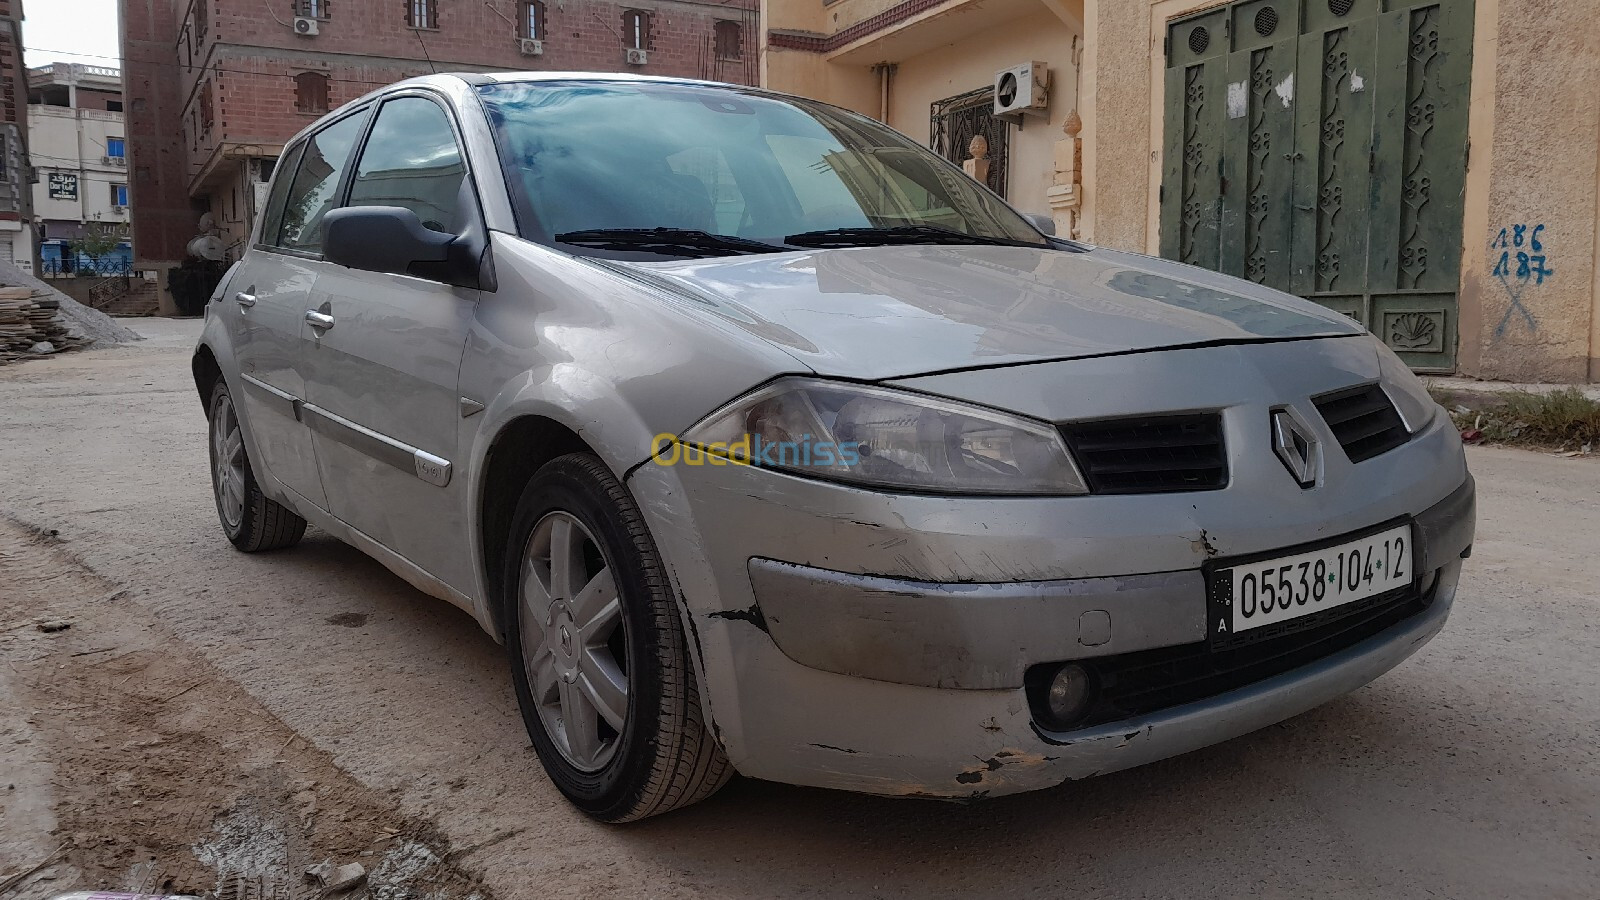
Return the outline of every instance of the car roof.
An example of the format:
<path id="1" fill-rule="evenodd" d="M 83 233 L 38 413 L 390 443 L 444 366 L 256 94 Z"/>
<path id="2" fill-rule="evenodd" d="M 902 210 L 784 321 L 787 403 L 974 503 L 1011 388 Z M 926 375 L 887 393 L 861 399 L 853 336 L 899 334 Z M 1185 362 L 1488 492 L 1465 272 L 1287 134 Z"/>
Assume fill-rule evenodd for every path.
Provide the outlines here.
<path id="1" fill-rule="evenodd" d="M 440 87 L 447 83 L 458 85 L 463 82 L 473 87 L 495 84 L 585 82 L 641 83 L 670 84 L 731 90 L 788 99 L 793 96 L 759 87 L 707 80 L 617 72 L 552 71 L 504 71 L 500 72 L 446 72 L 417 76 L 379 87 L 332 110 L 298 132 L 283 143 L 286 149 L 356 108 L 392 93 L 412 88 Z"/>
<path id="2" fill-rule="evenodd" d="M 447 73 L 475 85 L 504 83 L 580 81 L 598 81 L 664 83 L 748 89 L 748 87 L 729 83 L 679 77 L 648 75 L 623 72 L 541 71 Z"/>

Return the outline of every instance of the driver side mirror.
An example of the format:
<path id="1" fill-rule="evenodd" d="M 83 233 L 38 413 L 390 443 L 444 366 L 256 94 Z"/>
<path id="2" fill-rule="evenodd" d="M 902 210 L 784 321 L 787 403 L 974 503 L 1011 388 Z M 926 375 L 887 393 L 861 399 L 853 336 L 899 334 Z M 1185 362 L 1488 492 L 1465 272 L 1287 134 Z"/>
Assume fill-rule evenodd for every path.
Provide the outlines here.
<path id="1" fill-rule="evenodd" d="M 400 207 L 360 206 L 333 210 L 323 218 L 325 260 L 354 269 L 412 276 L 455 286 L 494 292 L 498 288 L 486 231 L 474 217 L 460 236 L 426 228 L 412 210 Z M 462 190 L 467 193 L 470 187 L 464 181 Z"/>
<path id="2" fill-rule="evenodd" d="M 1023 217 L 1031 224 L 1042 233 L 1047 236 L 1052 237 L 1056 236 L 1056 226 L 1053 218 L 1047 215 L 1022 213 Z"/>
<path id="3" fill-rule="evenodd" d="M 362 206 L 338 209 L 327 213 L 323 220 L 324 234 L 324 259 L 353 269 L 438 279 L 437 270 L 450 259 L 449 246 L 458 236 L 427 229 L 413 211 L 401 207 Z"/>

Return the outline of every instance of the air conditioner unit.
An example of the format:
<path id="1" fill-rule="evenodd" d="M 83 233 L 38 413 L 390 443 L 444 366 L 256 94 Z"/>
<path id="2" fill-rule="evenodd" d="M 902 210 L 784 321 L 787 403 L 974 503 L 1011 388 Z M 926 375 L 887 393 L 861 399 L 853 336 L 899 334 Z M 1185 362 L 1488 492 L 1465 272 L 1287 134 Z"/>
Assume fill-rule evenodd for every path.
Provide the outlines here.
<path id="1" fill-rule="evenodd" d="M 542 40 L 536 39 L 521 38 L 519 41 L 519 50 L 522 56 L 538 56 L 543 54 L 543 47 Z"/>
<path id="2" fill-rule="evenodd" d="M 112 213 L 117 215 L 127 214 L 127 207 L 118 205 L 113 205 L 111 208 Z"/>
<path id="3" fill-rule="evenodd" d="M 125 166 L 126 162 L 125 157 L 102 156 L 101 160 L 101 164 L 115 166 Z"/>
<path id="4" fill-rule="evenodd" d="M 641 49 L 626 49 L 626 63 L 629 65 L 646 65 L 648 62 L 648 51 Z"/>
<path id="5" fill-rule="evenodd" d="M 304 36 L 318 36 L 320 29 L 320 23 L 318 19 L 309 17 L 295 17 L 293 23 L 293 27 L 296 34 Z"/>
<path id="6" fill-rule="evenodd" d="M 1042 116 L 1047 115 L 1049 74 L 1045 63 L 1035 61 L 1010 67 L 996 73 L 994 83 L 994 95 L 993 112 L 995 116 L 1018 122 L 1024 114 Z"/>

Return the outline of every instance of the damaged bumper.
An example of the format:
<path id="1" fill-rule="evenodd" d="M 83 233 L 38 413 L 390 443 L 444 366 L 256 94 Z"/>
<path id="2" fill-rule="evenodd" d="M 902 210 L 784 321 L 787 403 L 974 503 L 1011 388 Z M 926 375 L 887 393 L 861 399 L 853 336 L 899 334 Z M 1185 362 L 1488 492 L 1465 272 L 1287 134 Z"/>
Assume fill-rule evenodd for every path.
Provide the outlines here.
<path id="1" fill-rule="evenodd" d="M 1417 650 L 1443 626 L 1454 599 L 1463 556 L 1472 539 L 1473 491 L 1454 433 L 1438 425 L 1392 455 L 1387 466 L 1408 469 L 1407 477 L 1382 475 L 1393 490 L 1291 494 L 1265 516 L 1259 498 L 1227 490 L 1196 499 L 1193 495 L 998 500 L 896 496 L 800 479 L 750 467 L 640 467 L 630 478 L 658 544 L 681 594 L 709 716 L 735 767 L 749 777 L 880 794 L 964 797 L 1020 792 L 1138 765 L 1229 739 L 1310 709 L 1372 681 Z M 1152 649 L 1205 646 L 1207 606 L 1202 569 L 1207 561 L 1321 540 L 1401 517 L 1409 518 L 1430 583 L 1415 609 L 1381 631 L 1297 667 L 1196 700 L 1065 733 L 1041 728 L 1030 706 L 1023 675 L 1034 664 L 1089 660 Z"/>

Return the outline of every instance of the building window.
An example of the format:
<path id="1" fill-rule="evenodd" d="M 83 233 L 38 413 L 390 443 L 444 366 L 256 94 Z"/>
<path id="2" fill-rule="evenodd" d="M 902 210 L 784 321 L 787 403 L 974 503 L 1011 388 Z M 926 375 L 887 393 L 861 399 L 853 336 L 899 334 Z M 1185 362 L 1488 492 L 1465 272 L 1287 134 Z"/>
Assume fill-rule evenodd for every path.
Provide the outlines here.
<path id="1" fill-rule="evenodd" d="M 520 26 L 522 31 L 521 37 L 528 39 L 543 40 L 545 36 L 545 4 L 539 0 L 523 0 Z"/>
<path id="2" fill-rule="evenodd" d="M 111 202 L 113 206 L 125 208 L 129 205 L 128 198 L 128 188 L 126 184 L 110 184 Z"/>
<path id="3" fill-rule="evenodd" d="M 407 16 L 408 26 L 413 28 L 432 29 L 438 28 L 436 0 L 407 0 Z"/>
<path id="4" fill-rule="evenodd" d="M 329 93 L 329 77 L 317 72 L 303 72 L 294 76 L 296 97 L 296 110 L 302 113 L 321 114 L 328 112 L 330 106 Z"/>
<path id="5" fill-rule="evenodd" d="M 106 144 L 107 156 L 112 159 L 125 160 L 126 156 L 125 141 L 122 137 L 108 137 Z"/>
<path id="6" fill-rule="evenodd" d="M 330 0 L 294 0 L 293 7 L 295 16 L 320 19 L 328 19 L 330 15 Z"/>
<path id="7" fill-rule="evenodd" d="M 213 90 L 212 83 L 208 81 L 202 89 L 199 102 L 200 134 L 209 134 L 214 121 L 213 108 Z"/>
<path id="8" fill-rule="evenodd" d="M 986 185 L 1003 198 L 1006 193 L 1010 130 L 1007 122 L 993 116 L 993 88 L 985 87 L 936 102 L 930 106 L 930 145 L 933 150 L 959 166 L 969 157 L 972 139 L 981 134 L 987 142 L 990 165 Z"/>
<path id="9" fill-rule="evenodd" d="M 124 103 L 120 100 L 106 100 L 106 110 L 112 112 L 124 112 Z"/>
<path id="10" fill-rule="evenodd" d="M 714 35 L 715 57 L 720 60 L 740 60 L 742 56 L 742 32 L 739 23 L 727 20 L 718 20 L 714 26 Z"/>
<path id="11" fill-rule="evenodd" d="M 623 44 L 628 49 L 649 50 L 651 41 L 651 23 L 649 13 L 638 10 L 628 10 L 623 13 Z"/>

